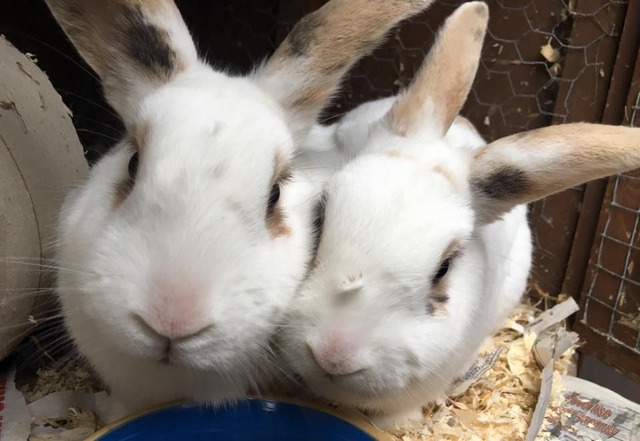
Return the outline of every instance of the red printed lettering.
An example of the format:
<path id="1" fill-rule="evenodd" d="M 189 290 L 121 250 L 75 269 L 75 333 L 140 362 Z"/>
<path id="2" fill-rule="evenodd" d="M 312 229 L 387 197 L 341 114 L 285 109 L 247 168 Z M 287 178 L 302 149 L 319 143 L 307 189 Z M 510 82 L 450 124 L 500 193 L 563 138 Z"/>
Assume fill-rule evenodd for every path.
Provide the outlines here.
<path id="1" fill-rule="evenodd" d="M 593 418 L 586 414 L 581 412 L 575 412 L 577 422 L 593 429 L 599 432 L 608 436 L 608 437 L 612 437 L 619 433 L 620 429 L 616 427 L 598 419 Z M 573 411 L 570 407 L 565 407 L 566 410 L 573 413 Z M 578 408 L 583 406 L 577 405 Z"/>
<path id="2" fill-rule="evenodd" d="M 591 402 L 581 398 L 579 394 L 571 394 L 567 397 L 568 403 L 601 418 L 605 419 L 609 418 L 612 414 L 611 410 L 598 403 Z"/>

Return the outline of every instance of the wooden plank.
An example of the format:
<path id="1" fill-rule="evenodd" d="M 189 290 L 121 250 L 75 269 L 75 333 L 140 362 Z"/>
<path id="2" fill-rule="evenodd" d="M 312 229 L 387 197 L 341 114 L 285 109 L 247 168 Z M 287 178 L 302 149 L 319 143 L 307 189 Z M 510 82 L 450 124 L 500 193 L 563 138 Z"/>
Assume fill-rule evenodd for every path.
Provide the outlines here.
<path id="1" fill-rule="evenodd" d="M 626 11 L 626 3 L 611 4 L 608 0 L 582 0 L 577 3 L 577 8 L 562 71 L 562 80 L 556 100 L 554 124 L 573 122 L 600 122 L 603 116 L 607 94 L 611 81 L 620 36 L 606 36 L 602 29 L 615 31 L 622 29 Z M 545 291 L 555 294 L 561 292 L 567 271 L 567 266 L 576 234 L 579 215 L 585 194 L 584 185 L 551 196 L 533 204 L 530 219 L 535 240 L 534 267 L 531 279 Z M 595 66 L 585 69 L 585 61 Z M 597 10 L 597 21 L 593 16 Z"/>
<path id="2" fill-rule="evenodd" d="M 598 229 L 598 221 L 607 186 L 609 180 L 605 178 L 586 185 L 583 201 L 576 227 L 574 238 L 562 288 L 562 292 L 570 295 L 579 301 L 585 279 L 592 248 Z M 629 4 L 617 54 L 603 116 L 601 123 L 618 125 L 622 123 L 625 118 L 625 108 L 636 64 L 637 54 L 640 47 L 640 2 L 636 1 Z"/>
<path id="3" fill-rule="evenodd" d="M 640 383 L 640 364 L 638 361 L 638 355 L 624 347 L 611 345 L 606 338 L 596 333 L 590 328 L 579 322 L 573 327 L 580 335 L 582 339 L 586 340 L 589 344 L 580 350 L 585 352 L 606 364 L 618 372 Z"/>
<path id="4" fill-rule="evenodd" d="M 634 229 L 633 222 L 638 214 L 632 212 L 624 213 L 629 219 L 623 220 L 623 211 L 612 212 L 611 202 L 614 198 L 614 185 L 617 179 L 613 176 L 608 181 L 588 265 L 580 297 L 581 312 L 573 327 L 587 343 L 580 350 L 595 357 L 633 379 L 640 382 L 640 370 L 639 355 L 633 351 L 616 342 L 615 338 L 633 347 L 638 333 L 631 322 L 621 326 L 620 313 L 610 313 L 613 304 L 618 311 L 637 315 L 638 287 L 630 285 L 621 286 L 622 279 L 604 273 L 596 267 L 601 250 L 600 241 L 603 234 L 607 231 L 607 236 L 622 236 L 620 230 Z M 637 45 L 628 50 L 635 50 L 635 66 L 632 77 L 625 90 L 621 85 L 615 85 L 622 91 L 626 90 L 624 105 L 619 105 L 619 97 L 611 101 L 618 103 L 619 108 L 617 112 L 622 112 L 622 124 L 640 126 L 639 113 L 632 111 L 640 94 L 640 49 Z M 619 188 L 617 198 L 623 198 L 627 195 L 626 203 L 637 203 L 635 195 L 638 186 L 629 184 Z M 628 248 L 623 241 L 616 252 L 604 254 L 602 264 L 614 267 L 619 254 L 625 253 Z M 637 277 L 631 269 L 640 263 L 637 253 L 632 252 L 630 260 L 624 261 L 623 272 L 633 279 Z M 636 39 L 640 20 L 638 9 L 633 14 L 629 13 L 628 18 L 632 32 Z M 627 291 L 625 304 L 612 294 L 620 289 Z M 640 176 L 640 170 L 629 173 L 636 178 Z M 604 300 L 604 305 L 594 302 L 593 298 Z M 636 232 L 635 246 L 640 238 Z M 630 121 L 635 113 L 636 121 Z"/>

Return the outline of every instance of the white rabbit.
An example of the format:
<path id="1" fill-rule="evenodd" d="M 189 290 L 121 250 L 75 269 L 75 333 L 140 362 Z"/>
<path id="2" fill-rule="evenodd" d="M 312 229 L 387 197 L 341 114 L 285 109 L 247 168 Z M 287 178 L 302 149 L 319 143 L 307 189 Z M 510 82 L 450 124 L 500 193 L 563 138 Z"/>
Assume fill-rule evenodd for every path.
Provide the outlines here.
<path id="1" fill-rule="evenodd" d="M 303 192 L 287 184 L 295 149 L 339 84 L 341 77 L 359 57 L 372 50 L 390 28 L 406 17 L 427 7 L 433 0 L 333 0 L 300 21 L 270 59 L 248 76 L 233 77 L 210 67 L 199 59 L 189 32 L 172 0 L 45 0 L 53 14 L 85 60 L 101 78 L 106 98 L 124 120 L 128 135 L 94 167 L 86 184 L 68 197 L 61 215 L 57 249 L 58 291 L 67 327 L 76 345 L 113 392 L 122 413 L 159 402 L 185 397 L 216 403 L 242 397 L 271 364 L 269 341 L 306 270 L 310 254 L 311 221 Z"/>
<path id="2" fill-rule="evenodd" d="M 395 101 L 395 97 L 389 97 L 364 103 L 345 115 L 343 119 L 328 127 L 314 126 L 303 144 L 303 150 L 297 162 L 303 166 L 303 172 L 315 185 L 314 193 L 320 195 L 324 185 L 334 173 L 359 154 L 365 148 L 368 137 L 368 130 L 388 112 Z M 488 290 L 501 293 L 495 297 L 503 311 L 498 311 L 495 317 L 506 317 L 516 305 L 525 289 L 531 265 L 532 250 L 531 233 L 528 223 L 526 205 L 518 205 L 500 219 L 479 228 L 479 233 L 487 248 L 487 258 L 486 262 L 493 284 Z M 458 115 L 444 137 L 449 148 L 475 150 L 487 144 L 470 121 Z M 502 324 L 497 318 L 496 325 Z"/>
<path id="3" fill-rule="evenodd" d="M 479 1 L 461 5 L 447 20 L 420 71 L 409 88 L 390 102 L 389 107 L 364 128 L 355 123 L 351 129 L 365 150 L 331 178 L 323 190 L 324 222 L 313 267 L 292 305 L 278 343 L 287 362 L 314 394 L 328 400 L 367 411 L 378 425 L 404 424 L 407 418 L 420 418 L 420 407 L 442 396 L 472 361 L 480 344 L 500 323 L 522 294 L 530 264 L 531 248 L 524 204 L 586 181 L 640 167 L 640 129 L 582 124 L 570 124 L 540 129 L 504 138 L 486 146 L 469 126 L 444 138 L 465 100 L 475 75 L 488 18 L 488 7 Z M 321 129 L 312 134 L 317 139 L 334 135 Z M 458 128 L 466 121 L 457 119 Z"/>

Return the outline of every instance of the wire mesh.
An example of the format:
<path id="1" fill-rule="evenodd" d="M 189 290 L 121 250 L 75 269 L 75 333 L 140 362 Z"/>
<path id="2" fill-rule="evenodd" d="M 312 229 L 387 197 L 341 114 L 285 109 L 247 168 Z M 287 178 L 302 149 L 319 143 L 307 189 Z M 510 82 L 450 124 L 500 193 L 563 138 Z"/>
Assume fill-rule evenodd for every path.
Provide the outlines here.
<path id="1" fill-rule="evenodd" d="M 639 171 L 629 172 L 613 177 L 613 194 L 605 212 L 604 228 L 598 239 L 594 272 L 586 296 L 585 304 L 581 317 L 582 323 L 598 334 L 606 338 L 609 343 L 614 343 L 640 355 L 640 175 Z M 630 119 L 632 126 L 638 126 L 640 122 L 640 91 L 631 109 L 632 113 Z"/>
<path id="2" fill-rule="evenodd" d="M 600 121 L 603 112 L 620 34 L 627 4 L 627 0 L 581 0 L 579 7 L 574 0 L 487 0 L 490 10 L 490 23 L 476 80 L 462 114 L 470 119 L 488 141 L 519 132 L 554 124 L 575 121 Z M 376 98 L 392 95 L 410 82 L 432 44 L 436 32 L 443 22 L 463 0 L 437 0 L 426 12 L 405 22 L 393 32 L 385 44 L 353 69 L 336 104 L 327 111 L 326 121 L 331 121 L 363 102 Z M 561 290 L 583 194 L 582 186 L 537 202 L 533 207 L 530 220 L 534 236 L 535 254 L 532 281 L 545 292 L 556 294 Z"/>
<path id="3" fill-rule="evenodd" d="M 614 0 L 586 12 L 577 12 L 574 1 L 560 0 L 489 0 L 491 18 L 478 75 L 463 114 L 471 118 L 489 141 L 519 131 L 549 125 L 554 118 L 562 123 L 569 117 L 573 95 L 582 93 L 572 87 L 583 76 L 594 73 L 605 78 L 604 61 L 598 59 L 598 48 L 601 40 L 619 36 L 617 16 L 612 10 L 625 5 L 627 0 Z M 386 44 L 354 69 L 339 103 L 331 109 L 331 115 L 339 115 L 364 101 L 396 93 L 399 88 L 408 84 L 431 46 L 435 33 L 444 20 L 462 1 L 439 0 L 428 10 L 419 16 L 409 20 L 397 29 Z M 570 40 L 572 24 L 576 17 L 590 20 L 592 29 Z M 563 64 L 567 52 L 579 52 L 583 61 L 579 67 L 565 72 Z M 560 102 L 556 101 L 561 84 L 569 89 Z"/>

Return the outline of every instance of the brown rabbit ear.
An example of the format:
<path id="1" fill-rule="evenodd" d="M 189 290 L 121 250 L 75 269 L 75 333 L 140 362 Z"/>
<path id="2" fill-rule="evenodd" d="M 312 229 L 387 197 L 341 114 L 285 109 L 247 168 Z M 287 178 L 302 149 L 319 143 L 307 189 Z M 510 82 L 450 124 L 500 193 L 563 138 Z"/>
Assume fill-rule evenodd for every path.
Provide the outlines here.
<path id="1" fill-rule="evenodd" d="M 504 138 L 492 143 L 477 151 L 471 166 L 470 184 L 478 217 L 481 224 L 492 222 L 517 205 L 531 202 L 560 191 L 589 181 L 640 167 L 640 128 L 619 127 L 584 123 L 575 123 L 543 128 Z"/>
<path id="2" fill-rule="evenodd" d="M 82 56 L 101 78 L 107 99 L 127 122 L 131 117 L 141 96 L 158 85 L 168 81 L 176 74 L 197 62 L 197 53 L 187 28 L 172 0 L 45 0 L 56 19 Z"/>
<path id="3" fill-rule="evenodd" d="M 300 20 L 273 55 L 257 73 L 257 79 L 261 86 L 283 106 L 289 115 L 295 137 L 302 138 L 314 123 L 319 113 L 337 89 L 343 76 L 357 60 L 372 51 L 382 40 L 389 30 L 405 18 L 419 12 L 429 6 L 435 0 L 331 0 L 318 10 Z"/>
<path id="4" fill-rule="evenodd" d="M 386 117 L 385 121 L 394 133 L 403 136 L 419 131 L 427 130 L 437 137 L 443 137 L 453 122 L 466 100 L 474 80 L 478 67 L 483 43 L 487 28 L 489 14 L 487 5 L 482 2 L 470 2 L 459 6 L 446 21 L 437 36 L 435 42 L 412 83 L 398 98 Z"/>

